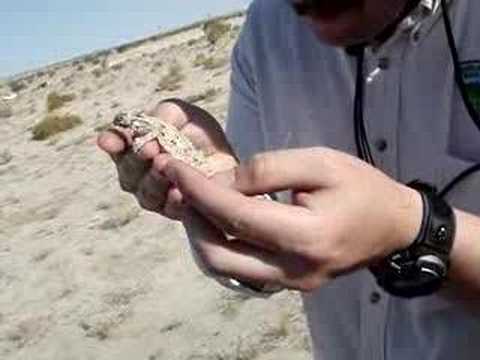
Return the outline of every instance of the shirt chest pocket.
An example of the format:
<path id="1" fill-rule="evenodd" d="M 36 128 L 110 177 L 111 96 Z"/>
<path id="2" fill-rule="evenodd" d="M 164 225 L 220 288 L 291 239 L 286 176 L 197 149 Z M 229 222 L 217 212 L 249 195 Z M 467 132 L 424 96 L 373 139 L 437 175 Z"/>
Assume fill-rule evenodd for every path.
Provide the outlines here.
<path id="1" fill-rule="evenodd" d="M 468 162 L 476 163 L 480 163 L 480 129 L 477 128 L 469 116 L 461 118 L 454 116 L 452 119 L 449 135 L 448 151 L 450 155 Z"/>
<path id="2" fill-rule="evenodd" d="M 453 98 L 452 110 L 450 123 L 448 148 L 450 155 L 457 157 L 469 162 L 480 163 L 480 49 L 475 55 L 464 57 L 465 61 L 461 64 L 463 76 L 465 84 L 465 90 L 470 104 L 476 113 L 479 124 L 477 126 L 469 114 L 463 100 L 457 87 L 455 94 Z"/>

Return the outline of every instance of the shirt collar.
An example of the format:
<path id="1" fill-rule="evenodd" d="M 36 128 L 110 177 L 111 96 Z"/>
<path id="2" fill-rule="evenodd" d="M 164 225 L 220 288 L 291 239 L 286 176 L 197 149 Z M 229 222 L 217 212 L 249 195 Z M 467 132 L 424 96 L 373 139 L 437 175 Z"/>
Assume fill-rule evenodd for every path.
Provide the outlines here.
<path id="1" fill-rule="evenodd" d="M 432 13 L 436 12 L 437 8 L 438 9 L 440 2 L 441 1 L 435 0 L 421 0 L 420 5 L 427 10 L 428 10 Z"/>
<path id="2" fill-rule="evenodd" d="M 437 12 L 440 6 L 440 0 L 421 0 L 419 4 L 399 25 L 399 30 L 403 32 L 408 32 L 420 25 L 427 17 L 431 16 Z"/>

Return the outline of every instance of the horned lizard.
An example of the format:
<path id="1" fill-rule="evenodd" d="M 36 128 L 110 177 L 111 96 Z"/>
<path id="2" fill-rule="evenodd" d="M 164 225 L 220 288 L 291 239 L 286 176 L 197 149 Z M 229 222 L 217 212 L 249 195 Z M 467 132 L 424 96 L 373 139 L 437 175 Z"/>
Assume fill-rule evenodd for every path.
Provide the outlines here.
<path id="1" fill-rule="evenodd" d="M 114 126 L 132 130 L 133 132 L 133 142 L 132 147 L 135 153 L 140 152 L 147 142 L 156 139 L 161 147 L 168 153 L 174 157 L 185 162 L 201 171 L 208 176 L 212 174 L 211 170 L 209 169 L 206 155 L 200 150 L 196 148 L 189 138 L 184 135 L 179 129 L 157 117 L 148 116 L 142 111 L 133 110 L 128 112 L 122 112 L 116 115 L 113 121 Z M 252 296 L 267 297 L 284 289 L 280 286 L 267 284 L 261 285 L 254 285 L 232 278 L 217 276 L 216 279 L 225 286 L 234 290 Z M 256 196 L 268 200 L 272 200 L 273 196 L 266 194 Z M 227 241 L 234 238 L 226 234 Z"/>
<path id="2" fill-rule="evenodd" d="M 162 120 L 161 118 L 149 116 L 142 111 L 133 110 L 128 112 L 122 112 L 116 115 L 113 121 L 113 125 L 119 127 L 129 129 L 133 131 L 133 141 L 132 148 L 135 153 L 139 153 L 147 142 L 156 139 L 163 150 L 180 160 L 201 171 L 207 175 L 210 175 L 211 170 L 209 169 L 206 155 L 201 150 L 197 149 L 188 137 L 184 135 L 181 131 L 171 124 Z"/>

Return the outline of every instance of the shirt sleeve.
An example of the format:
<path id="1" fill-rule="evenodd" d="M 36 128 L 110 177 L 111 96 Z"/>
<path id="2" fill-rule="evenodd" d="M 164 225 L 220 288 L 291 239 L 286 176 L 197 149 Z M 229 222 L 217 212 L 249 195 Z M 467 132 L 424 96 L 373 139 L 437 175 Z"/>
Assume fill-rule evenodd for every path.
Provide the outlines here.
<path id="1" fill-rule="evenodd" d="M 246 20 L 238 39 L 234 47 L 231 58 L 231 66 L 230 91 L 228 109 L 226 124 L 226 135 L 234 150 L 241 161 L 246 160 L 256 153 L 264 149 L 259 103 L 259 98 L 257 94 L 257 81 L 254 52 L 255 36 L 253 17 L 256 1 L 250 7 L 248 11 Z"/>

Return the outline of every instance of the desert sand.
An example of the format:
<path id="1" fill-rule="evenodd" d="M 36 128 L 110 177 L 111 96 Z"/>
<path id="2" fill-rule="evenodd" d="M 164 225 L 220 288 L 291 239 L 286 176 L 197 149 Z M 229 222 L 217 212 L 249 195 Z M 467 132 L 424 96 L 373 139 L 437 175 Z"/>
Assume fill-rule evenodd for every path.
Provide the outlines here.
<path id="1" fill-rule="evenodd" d="M 132 196 L 120 190 L 115 169 L 109 158 L 96 147 L 96 138 L 99 131 L 111 122 L 114 114 L 123 109 L 148 107 L 163 98 L 177 96 L 192 101 L 209 111 L 221 122 L 225 120 L 229 89 L 229 56 L 243 20 L 242 15 L 227 19 L 234 28 L 213 45 L 207 41 L 200 26 L 164 37 L 71 60 L 19 76 L 0 87 L 0 359 L 69 360 L 105 359 L 184 360 L 311 359 L 310 347 L 299 295 L 294 292 L 283 292 L 267 300 L 248 298 L 224 288 L 202 274 L 193 261 L 182 225 L 141 209 Z M 59 114 L 76 114 L 83 120 L 81 125 L 40 141 L 32 140 L 32 130 L 47 114 L 46 98 L 52 92 L 75 95 L 73 100 L 54 111 Z"/>

